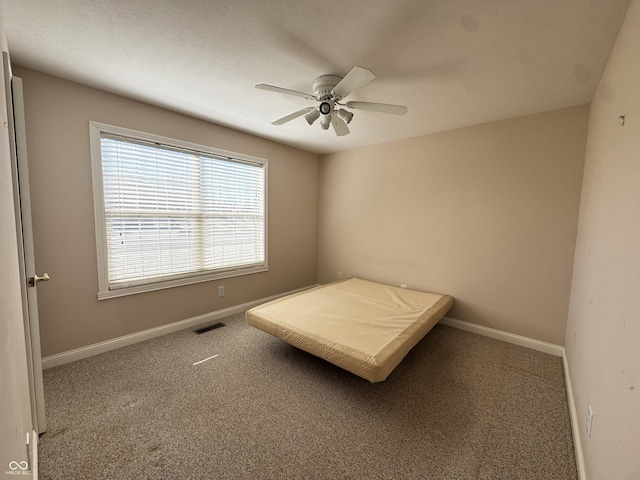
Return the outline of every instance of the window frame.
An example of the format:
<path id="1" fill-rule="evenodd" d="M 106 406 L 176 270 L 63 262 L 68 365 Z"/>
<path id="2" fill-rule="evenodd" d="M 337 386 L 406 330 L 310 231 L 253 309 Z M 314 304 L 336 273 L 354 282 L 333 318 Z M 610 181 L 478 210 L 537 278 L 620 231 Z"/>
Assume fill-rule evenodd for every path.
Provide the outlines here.
<path id="1" fill-rule="evenodd" d="M 97 122 L 89 121 L 93 192 L 94 214 L 98 278 L 98 287 L 97 298 L 101 300 L 180 286 L 269 271 L 268 251 L 268 159 L 232 152 L 176 139 Z M 257 265 L 231 267 L 205 273 L 189 273 L 173 275 L 163 280 L 156 277 L 150 282 L 112 288 L 109 283 L 108 270 L 108 257 L 105 207 L 104 200 L 101 137 L 103 133 L 111 135 L 122 136 L 175 148 L 191 150 L 219 158 L 262 166 L 264 186 L 263 190 L 264 198 L 264 261 Z"/>

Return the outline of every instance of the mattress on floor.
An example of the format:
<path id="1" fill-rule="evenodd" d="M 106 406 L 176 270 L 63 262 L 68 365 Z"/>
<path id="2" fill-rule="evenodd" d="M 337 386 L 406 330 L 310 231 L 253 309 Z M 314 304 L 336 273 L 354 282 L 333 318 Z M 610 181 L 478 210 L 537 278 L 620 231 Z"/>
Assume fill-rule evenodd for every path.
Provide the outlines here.
<path id="1" fill-rule="evenodd" d="M 350 278 L 287 296 L 251 309 L 246 312 L 247 323 L 281 339 L 296 347 L 315 355 L 374 383 L 384 381 L 406 355 L 448 311 L 454 303 L 451 296 L 423 292 L 386 285 L 357 278 Z"/>

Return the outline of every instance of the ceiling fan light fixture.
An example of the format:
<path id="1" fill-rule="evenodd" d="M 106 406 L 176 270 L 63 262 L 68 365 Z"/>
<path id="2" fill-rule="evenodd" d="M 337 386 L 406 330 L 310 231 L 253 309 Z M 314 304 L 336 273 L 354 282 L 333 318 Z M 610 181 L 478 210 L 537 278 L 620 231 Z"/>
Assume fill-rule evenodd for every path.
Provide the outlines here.
<path id="1" fill-rule="evenodd" d="M 325 101 L 321 103 L 319 107 L 319 112 L 324 115 L 327 115 L 331 113 L 332 107 L 331 103 Z"/>
<path id="2" fill-rule="evenodd" d="M 319 118 L 320 114 L 319 110 L 318 109 L 314 109 L 306 114 L 305 118 L 308 124 L 311 125 Z"/>
<path id="3" fill-rule="evenodd" d="M 322 129 L 327 130 L 329 127 L 331 123 L 332 115 L 324 115 L 321 121 L 321 125 Z"/>
<path id="4" fill-rule="evenodd" d="M 346 111 L 348 110 L 343 109 L 339 109 L 337 113 L 338 117 L 343 120 L 346 124 L 348 124 L 352 121 L 353 117 L 353 113 Z"/>

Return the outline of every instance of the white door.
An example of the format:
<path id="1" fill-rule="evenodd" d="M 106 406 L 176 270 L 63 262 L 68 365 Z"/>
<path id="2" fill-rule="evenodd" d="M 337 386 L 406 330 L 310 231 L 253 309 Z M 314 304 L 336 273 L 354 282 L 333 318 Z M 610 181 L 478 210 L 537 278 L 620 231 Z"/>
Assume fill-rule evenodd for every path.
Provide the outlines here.
<path id="1" fill-rule="evenodd" d="M 25 333 L 28 361 L 29 379 L 34 428 L 39 433 L 43 433 L 46 429 L 39 323 L 37 295 L 37 284 L 41 281 L 50 279 L 46 273 L 40 277 L 36 275 L 31 217 L 30 195 L 27 157 L 26 134 L 23 99 L 22 79 L 11 75 L 8 57 L 3 51 L 4 80 L 8 96 L 13 105 L 13 118 L 9 117 L 9 127 L 11 140 L 15 139 L 15 143 L 10 142 L 12 161 L 14 190 L 18 236 L 19 257 L 21 272 Z"/>

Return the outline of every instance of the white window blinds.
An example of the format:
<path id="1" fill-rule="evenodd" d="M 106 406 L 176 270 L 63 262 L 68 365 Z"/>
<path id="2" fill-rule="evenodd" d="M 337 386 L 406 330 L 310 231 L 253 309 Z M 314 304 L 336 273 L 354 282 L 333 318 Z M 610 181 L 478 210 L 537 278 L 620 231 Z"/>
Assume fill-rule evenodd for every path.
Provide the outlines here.
<path id="1" fill-rule="evenodd" d="M 218 156 L 205 152 L 104 132 L 100 132 L 100 147 L 107 281 L 109 290 L 192 277 L 265 266 L 265 172 L 263 163 Z"/>

